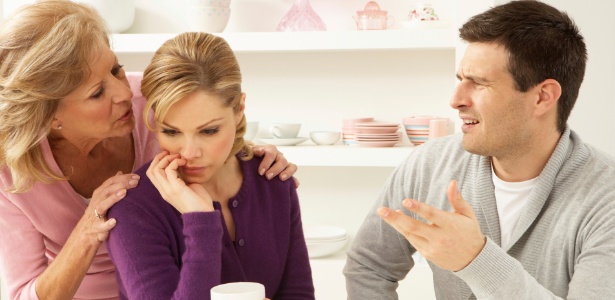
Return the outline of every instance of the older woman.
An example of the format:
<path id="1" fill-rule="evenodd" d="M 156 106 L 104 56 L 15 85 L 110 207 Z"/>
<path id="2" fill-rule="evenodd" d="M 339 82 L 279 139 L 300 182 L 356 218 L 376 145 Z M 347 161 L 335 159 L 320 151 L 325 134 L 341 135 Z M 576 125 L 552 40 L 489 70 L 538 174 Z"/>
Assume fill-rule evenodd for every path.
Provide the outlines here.
<path id="1" fill-rule="evenodd" d="M 26 7 L 4 23 L 0 31 L 0 180 L 0 271 L 5 278 L 10 298 L 17 299 L 111 299 L 119 297 L 114 268 L 104 244 L 110 229 L 115 226 L 117 220 L 105 218 L 106 211 L 126 194 L 126 190 L 138 185 L 139 177 L 132 173 L 159 152 L 154 135 L 147 130 L 141 120 L 145 99 L 139 95 L 134 97 L 123 69 L 110 49 L 106 25 L 93 9 L 72 2 L 55 0 L 42 2 Z M 280 178 L 289 178 L 297 168 L 278 155 L 278 161 L 267 173 L 276 173 L 285 168 Z M 259 169 L 268 168 L 278 153 L 271 148 Z"/>

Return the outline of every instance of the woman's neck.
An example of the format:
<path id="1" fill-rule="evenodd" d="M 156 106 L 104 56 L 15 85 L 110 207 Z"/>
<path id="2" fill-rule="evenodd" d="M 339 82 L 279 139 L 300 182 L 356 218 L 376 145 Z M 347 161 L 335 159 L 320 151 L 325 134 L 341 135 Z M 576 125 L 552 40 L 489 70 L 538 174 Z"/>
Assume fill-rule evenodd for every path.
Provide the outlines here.
<path id="1" fill-rule="evenodd" d="M 243 180 L 243 175 L 239 159 L 235 156 L 231 156 L 225 163 L 222 168 L 218 171 L 216 175 L 203 185 L 209 193 L 214 201 L 218 201 L 225 204 L 229 199 L 238 193 Z"/>

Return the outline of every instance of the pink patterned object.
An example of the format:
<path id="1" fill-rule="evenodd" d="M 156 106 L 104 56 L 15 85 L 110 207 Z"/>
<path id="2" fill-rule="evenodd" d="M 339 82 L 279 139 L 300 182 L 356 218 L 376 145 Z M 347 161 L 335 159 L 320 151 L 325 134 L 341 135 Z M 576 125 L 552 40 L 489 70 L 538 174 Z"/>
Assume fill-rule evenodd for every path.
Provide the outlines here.
<path id="1" fill-rule="evenodd" d="M 276 29 L 278 31 L 326 31 L 326 26 L 320 17 L 313 9 L 310 4 L 309 0 L 295 0 L 289 11 L 284 16 L 281 20 Z"/>
<path id="2" fill-rule="evenodd" d="M 415 9 L 411 9 L 407 19 L 410 21 L 437 21 L 440 19 L 439 18 L 434 9 L 430 4 L 418 4 Z"/>

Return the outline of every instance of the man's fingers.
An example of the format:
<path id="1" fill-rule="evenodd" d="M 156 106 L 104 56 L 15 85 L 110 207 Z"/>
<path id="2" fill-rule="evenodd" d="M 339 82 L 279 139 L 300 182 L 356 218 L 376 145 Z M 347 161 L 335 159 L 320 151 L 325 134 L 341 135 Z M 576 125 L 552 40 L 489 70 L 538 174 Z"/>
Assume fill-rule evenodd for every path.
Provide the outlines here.
<path id="1" fill-rule="evenodd" d="M 386 207 L 382 207 L 377 210 L 377 214 L 387 223 L 391 226 L 397 231 L 408 239 L 412 236 L 418 236 L 424 238 L 431 236 L 433 228 L 431 226 L 406 215 L 400 211 L 396 211 Z"/>
<path id="2" fill-rule="evenodd" d="M 453 179 L 449 184 L 447 192 L 447 197 L 455 212 L 473 219 L 476 219 L 475 214 L 473 209 L 463 198 L 458 188 L 457 181 Z"/>
<path id="3" fill-rule="evenodd" d="M 446 216 L 442 215 L 447 213 L 424 203 L 422 203 L 413 199 L 405 199 L 403 202 L 403 206 L 407 209 L 415 213 L 422 218 L 429 222 L 438 226 L 444 226 L 447 220 Z"/>

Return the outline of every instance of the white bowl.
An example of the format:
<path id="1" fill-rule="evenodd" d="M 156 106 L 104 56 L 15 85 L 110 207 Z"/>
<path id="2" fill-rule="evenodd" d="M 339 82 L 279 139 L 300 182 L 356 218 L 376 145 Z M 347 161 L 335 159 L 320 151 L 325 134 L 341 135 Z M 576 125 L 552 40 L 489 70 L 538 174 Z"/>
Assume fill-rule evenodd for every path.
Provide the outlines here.
<path id="1" fill-rule="evenodd" d="M 308 253 L 309 258 L 316 258 L 331 255 L 343 249 L 346 244 L 347 239 L 343 239 L 330 242 L 306 242 Z"/>
<path id="2" fill-rule="evenodd" d="M 75 0 L 78 2 L 83 3 L 95 8 L 108 25 L 110 30 L 114 33 L 119 33 L 125 31 L 131 27 L 134 21 L 135 15 L 135 0 Z"/>
<path id="3" fill-rule="evenodd" d="M 186 12 L 186 23 L 188 31 L 200 31 L 210 33 L 219 33 L 223 31 L 228 23 L 230 16 L 231 9 L 227 7 L 213 6 L 192 6 L 190 7 L 186 7 L 185 14 Z"/>
<path id="4" fill-rule="evenodd" d="M 347 233 L 346 229 L 341 227 L 325 225 L 305 225 L 303 229 L 304 235 L 306 241 L 310 240 L 311 241 L 323 240 L 334 239 L 345 238 Z"/>
<path id="5" fill-rule="evenodd" d="M 336 143 L 340 138 L 341 134 L 341 132 L 331 131 L 313 131 L 311 132 L 310 133 L 310 137 L 315 144 L 320 145 L 332 145 Z"/>

